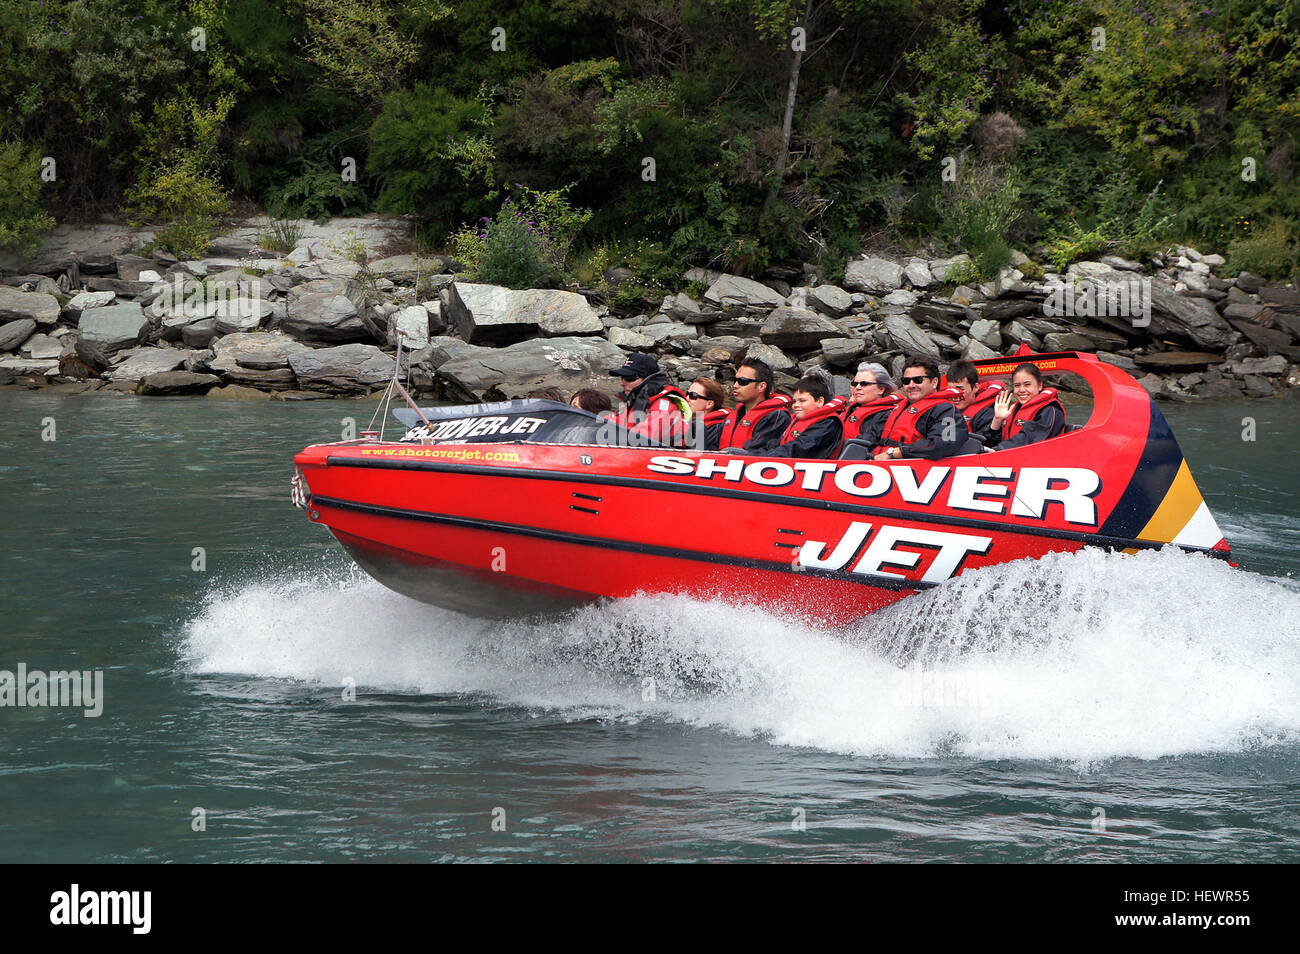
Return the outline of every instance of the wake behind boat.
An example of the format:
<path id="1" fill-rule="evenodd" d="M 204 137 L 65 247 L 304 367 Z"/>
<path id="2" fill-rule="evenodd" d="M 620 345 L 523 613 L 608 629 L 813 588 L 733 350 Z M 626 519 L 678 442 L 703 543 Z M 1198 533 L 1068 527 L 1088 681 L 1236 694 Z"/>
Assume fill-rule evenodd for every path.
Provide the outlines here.
<path id="1" fill-rule="evenodd" d="M 982 379 L 1009 377 L 1019 362 L 1035 363 L 1045 378 L 1076 374 L 1092 389 L 1093 409 L 1087 423 L 1037 444 L 934 461 L 795 460 L 652 446 L 588 412 L 550 401 L 531 400 L 435 409 L 402 408 L 393 413 L 409 428 L 399 442 L 366 435 L 359 440 L 309 446 L 296 456 L 295 501 L 335 536 L 361 567 L 382 583 L 410 597 L 476 615 L 504 617 L 553 611 L 600 598 L 666 592 L 764 607 L 839 625 L 973 569 L 1088 546 L 1131 552 L 1169 545 L 1227 560 L 1231 553 L 1163 416 L 1145 390 L 1122 370 L 1083 353 L 1062 352 L 973 361 Z"/>

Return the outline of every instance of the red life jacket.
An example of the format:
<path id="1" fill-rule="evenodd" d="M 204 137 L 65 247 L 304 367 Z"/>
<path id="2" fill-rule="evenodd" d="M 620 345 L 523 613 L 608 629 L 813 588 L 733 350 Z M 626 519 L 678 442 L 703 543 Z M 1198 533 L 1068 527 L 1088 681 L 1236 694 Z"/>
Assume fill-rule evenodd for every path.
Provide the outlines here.
<path id="1" fill-rule="evenodd" d="M 1064 417 L 1065 412 L 1063 407 L 1057 399 L 1057 390 L 1053 388 L 1045 388 L 1024 404 L 1017 405 L 1011 416 L 1006 419 L 1002 428 L 1002 439 L 1006 440 L 1018 434 L 1026 423 L 1035 419 L 1038 414 L 1047 406 L 1055 405 Z"/>
<path id="2" fill-rule="evenodd" d="M 838 412 L 843 410 L 847 405 L 847 401 L 844 397 L 836 395 L 832 397 L 825 402 L 824 407 L 832 407 Z"/>
<path id="3" fill-rule="evenodd" d="M 851 404 L 843 409 L 844 429 L 843 437 L 845 441 L 858 438 L 865 423 L 875 415 L 882 412 L 892 410 L 904 400 L 897 392 L 874 400 L 858 404 Z"/>
<path id="4" fill-rule="evenodd" d="M 975 417 L 980 413 L 993 405 L 1001 393 L 1006 390 L 1007 384 L 1000 382 L 990 382 L 979 384 L 971 402 L 962 412 L 968 423 L 972 423 Z"/>
<path id="5" fill-rule="evenodd" d="M 784 445 L 794 440 L 801 434 L 807 431 L 813 424 L 832 417 L 838 417 L 841 410 L 840 406 L 828 402 L 798 419 L 794 419 L 781 438 L 780 444 Z"/>
<path id="6" fill-rule="evenodd" d="M 954 404 L 954 399 L 960 399 L 960 393 L 954 388 L 943 388 L 910 404 L 901 404 L 891 414 L 881 434 L 881 443 L 876 450 L 886 447 L 914 443 L 923 437 L 917 428 L 916 422 L 923 414 L 937 406 L 944 404 Z"/>
<path id="7" fill-rule="evenodd" d="M 729 412 L 727 408 L 719 408 L 712 411 L 706 412 L 703 418 L 703 425 L 707 428 L 721 423 L 727 419 Z"/>
<path id="8" fill-rule="evenodd" d="M 741 419 L 740 415 L 744 405 L 738 404 L 729 411 L 719 442 L 719 448 L 736 447 L 743 447 L 753 434 L 753 429 L 762 418 L 773 411 L 788 410 L 792 402 L 787 395 L 778 394 L 760 402 Z"/>
<path id="9" fill-rule="evenodd" d="M 684 446 L 692 413 L 685 393 L 673 385 L 669 385 L 648 400 L 644 418 L 638 421 L 631 421 L 631 408 L 626 404 L 621 407 L 615 420 L 628 429 L 674 446 Z"/>

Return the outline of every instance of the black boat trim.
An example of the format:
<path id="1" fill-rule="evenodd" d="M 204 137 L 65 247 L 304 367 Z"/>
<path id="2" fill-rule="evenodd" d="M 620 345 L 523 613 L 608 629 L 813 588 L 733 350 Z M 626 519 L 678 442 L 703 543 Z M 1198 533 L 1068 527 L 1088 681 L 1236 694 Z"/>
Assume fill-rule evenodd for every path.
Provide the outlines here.
<path id="1" fill-rule="evenodd" d="M 433 471 L 468 475 L 534 479 L 630 487 L 664 492 L 693 494 L 779 505 L 963 527 L 980 530 L 1006 532 L 1074 541 L 1110 550 L 1139 549 L 1160 549 L 1166 546 L 1176 546 L 1187 552 L 1198 553 L 1225 561 L 1233 559 L 1231 553 L 1200 547 L 1156 541 L 1148 541 L 1088 532 L 1000 523 L 971 517 L 948 516 L 846 503 L 785 496 L 729 488 L 676 484 L 651 479 L 520 468 L 479 466 L 423 461 L 399 461 L 330 455 L 326 465 L 381 469 Z"/>
<path id="2" fill-rule="evenodd" d="M 732 556 L 651 544 L 636 543 L 561 531 L 549 530 L 494 521 L 348 501 L 318 496 L 313 499 L 315 506 L 471 529 L 511 534 L 556 542 L 567 543 L 653 556 L 692 560 L 736 567 L 794 574 L 870 585 L 878 589 L 915 591 L 933 588 L 937 583 L 806 567 L 796 567 L 790 563 Z"/>

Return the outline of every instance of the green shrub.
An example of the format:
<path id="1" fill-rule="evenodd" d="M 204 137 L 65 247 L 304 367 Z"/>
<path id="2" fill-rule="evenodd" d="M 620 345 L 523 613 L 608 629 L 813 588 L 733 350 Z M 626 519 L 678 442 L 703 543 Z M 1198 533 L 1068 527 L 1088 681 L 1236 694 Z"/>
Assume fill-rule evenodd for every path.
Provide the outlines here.
<path id="1" fill-rule="evenodd" d="M 1283 220 L 1275 220 L 1268 225 L 1230 243 L 1228 247 L 1228 267 L 1225 274 L 1234 274 L 1245 271 L 1271 279 L 1284 280 L 1300 274 L 1300 248 L 1293 232 L 1288 230 Z"/>
<path id="2" fill-rule="evenodd" d="M 273 217 L 268 220 L 267 229 L 257 236 L 258 245 L 270 251 L 286 253 L 292 251 L 303 236 L 305 228 L 299 221 Z"/>
<path id="3" fill-rule="evenodd" d="M 184 260 L 201 258 L 213 237 L 220 233 L 220 224 L 216 219 L 200 216 L 182 216 L 160 227 L 155 231 L 153 241 L 146 246 L 146 251 L 151 251 L 156 248 L 166 250 L 179 259 Z"/>
<path id="4" fill-rule="evenodd" d="M 938 194 L 935 201 L 940 220 L 939 237 L 950 250 L 963 250 L 972 256 L 976 273 L 982 281 L 993 277 L 1011 260 L 1011 249 L 1005 236 L 1022 215 L 1019 207 L 1020 187 L 997 166 L 963 167 L 957 178 Z"/>
<path id="5" fill-rule="evenodd" d="M 543 231 L 522 212 L 512 208 L 508 198 L 496 218 L 487 224 L 480 237 L 479 258 L 472 266 L 479 281 L 517 289 L 551 287 L 559 282 L 561 274 L 555 263 L 555 252 Z M 469 260 L 472 253 L 465 246 L 458 246 L 457 253 Z"/>
<path id="6" fill-rule="evenodd" d="M 40 157 L 20 143 L 0 143 L 0 247 L 28 253 L 40 243 L 41 233 L 55 226 L 54 220 L 44 212 L 40 200 Z"/>

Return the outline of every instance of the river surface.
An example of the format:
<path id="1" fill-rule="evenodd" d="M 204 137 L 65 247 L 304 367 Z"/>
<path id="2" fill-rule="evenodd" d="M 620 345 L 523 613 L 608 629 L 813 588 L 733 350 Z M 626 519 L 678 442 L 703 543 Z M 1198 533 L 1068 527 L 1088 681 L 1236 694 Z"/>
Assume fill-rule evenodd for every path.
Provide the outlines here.
<path id="1" fill-rule="evenodd" d="M 675 598 L 636 598 L 539 624 L 479 621 L 404 599 L 359 573 L 327 533 L 288 503 L 292 455 L 308 443 L 339 439 L 343 418 L 369 421 L 374 405 L 350 400 L 292 404 L 51 394 L 0 391 L 0 670 L 102 670 L 102 715 L 72 707 L 0 708 L 0 861 L 189 862 L 400 860 L 715 860 L 1211 862 L 1300 860 L 1300 511 L 1295 491 L 1300 445 L 1296 402 L 1163 406 L 1241 568 L 1178 552 L 1064 554 L 975 572 L 833 634 L 759 611 Z M 900 667 L 883 648 L 902 635 L 925 658 Z"/>

